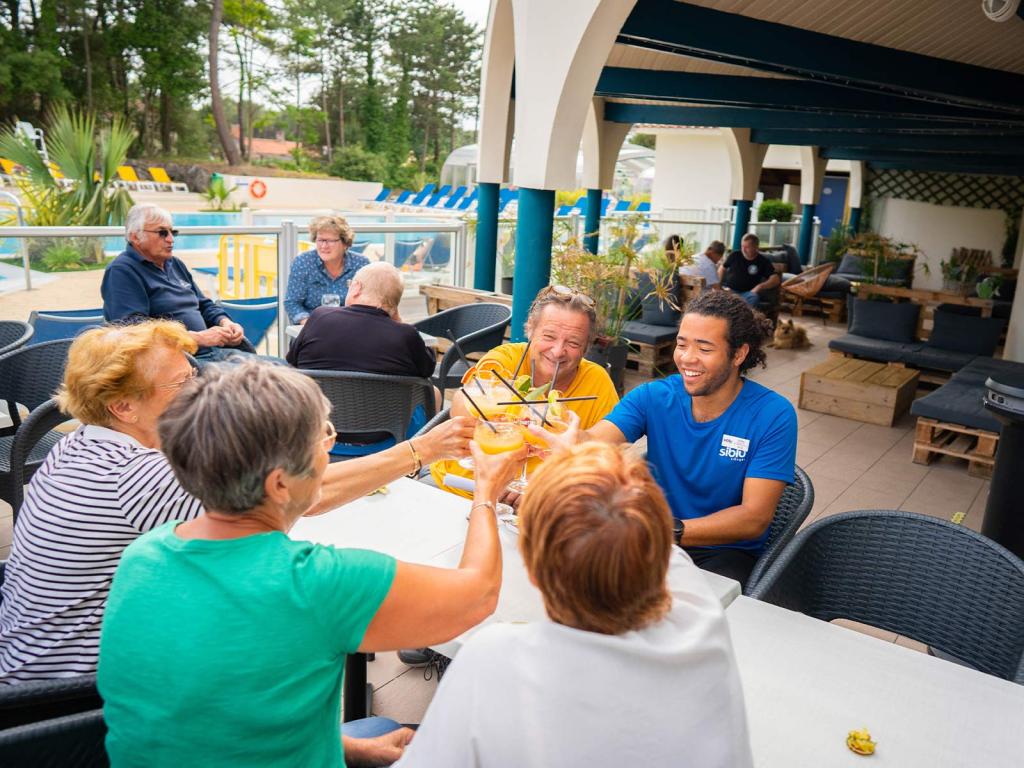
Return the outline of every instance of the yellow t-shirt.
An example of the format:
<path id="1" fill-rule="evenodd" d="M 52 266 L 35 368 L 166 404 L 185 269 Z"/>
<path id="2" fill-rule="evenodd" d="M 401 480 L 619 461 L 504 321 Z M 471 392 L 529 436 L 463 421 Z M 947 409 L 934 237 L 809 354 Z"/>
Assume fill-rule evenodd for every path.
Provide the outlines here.
<path id="1" fill-rule="evenodd" d="M 596 400 L 567 403 L 566 405 L 580 417 L 580 429 L 589 429 L 606 417 L 620 400 L 607 371 L 602 366 L 587 360 L 582 360 L 573 381 L 563 393 L 564 397 L 596 396 Z M 472 477 L 472 471 L 462 468 L 456 460 L 444 460 L 433 463 L 430 468 L 432 478 L 440 488 L 470 499 L 472 494 L 444 485 L 444 478 L 449 473 L 465 478 Z M 480 360 L 495 360 L 511 372 L 515 369 L 526 347 L 526 343 L 508 343 L 491 350 Z M 520 374 L 532 375 L 531 361 L 528 357 L 524 362 Z"/>

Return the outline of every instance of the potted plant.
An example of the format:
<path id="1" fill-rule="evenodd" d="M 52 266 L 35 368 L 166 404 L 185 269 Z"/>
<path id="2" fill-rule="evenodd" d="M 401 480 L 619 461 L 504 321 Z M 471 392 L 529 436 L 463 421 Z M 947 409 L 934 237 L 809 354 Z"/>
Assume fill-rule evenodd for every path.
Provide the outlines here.
<path id="1" fill-rule="evenodd" d="M 639 296 L 642 312 L 641 318 L 642 322 L 654 325 L 677 325 L 680 318 L 680 290 L 679 273 L 680 269 L 693 263 L 697 247 L 695 235 L 691 234 L 676 238 L 676 248 L 668 249 L 662 247 L 647 249 L 639 255 L 637 270 Z"/>
<path id="2" fill-rule="evenodd" d="M 847 254 L 858 257 L 861 261 L 862 281 L 887 285 L 904 285 L 909 288 L 912 282 L 914 269 L 918 266 L 926 273 L 930 272 L 928 266 L 925 262 L 917 263 L 917 257 L 922 253 L 916 244 L 899 242 L 872 232 L 865 232 L 850 239 L 847 245 Z"/>
<path id="3" fill-rule="evenodd" d="M 1002 275 L 989 275 L 977 283 L 976 290 L 979 298 L 988 300 L 1000 295 L 1000 290 L 1003 280 Z"/>
<path id="4" fill-rule="evenodd" d="M 608 239 L 611 243 L 607 250 L 594 255 L 583 248 L 576 236 L 570 236 L 560 241 L 553 253 L 552 266 L 552 281 L 584 292 L 594 300 L 598 326 L 597 336 L 587 355 L 587 359 L 605 366 L 620 394 L 623 390 L 625 366 L 629 342 L 623 335 L 622 329 L 630 314 L 630 304 L 627 300 L 629 291 L 636 286 L 635 264 L 639 250 L 648 240 L 640 234 L 643 216 L 625 216 L 615 221 L 608 229 Z"/>
<path id="5" fill-rule="evenodd" d="M 974 286 L 978 276 L 978 269 L 976 264 L 970 261 L 960 261 L 952 257 L 947 261 L 940 261 L 940 268 L 943 280 L 943 290 L 948 292 L 966 296 Z"/>
<path id="6" fill-rule="evenodd" d="M 772 221 L 783 222 L 791 222 L 794 211 L 794 204 L 778 199 L 764 199 L 758 208 L 757 215 L 757 221 L 764 223 L 768 223 Z"/>

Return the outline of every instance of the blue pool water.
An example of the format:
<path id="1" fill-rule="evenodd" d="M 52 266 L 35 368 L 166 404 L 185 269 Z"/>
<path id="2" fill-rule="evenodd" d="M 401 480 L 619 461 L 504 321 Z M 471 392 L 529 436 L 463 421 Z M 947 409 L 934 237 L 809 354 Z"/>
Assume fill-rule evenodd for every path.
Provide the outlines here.
<path id="1" fill-rule="evenodd" d="M 195 212 L 172 214 L 175 227 L 200 226 L 229 226 L 242 224 L 241 214 L 236 212 Z M 293 220 L 300 229 L 299 239 L 308 240 L 307 226 L 313 215 L 268 215 L 254 214 L 252 220 L 254 226 L 275 226 L 286 220 Z M 217 235 L 183 235 L 175 240 L 175 251 L 203 250 L 217 250 L 221 238 Z M 385 236 L 381 234 L 359 235 L 359 224 L 386 224 L 386 217 L 381 215 L 353 215 L 346 218 L 356 231 L 356 242 L 383 243 Z M 402 233 L 395 236 L 396 240 L 402 242 L 418 241 L 437 236 L 426 227 L 423 232 Z M 17 240 L 11 238 L 0 238 L 0 256 L 15 256 L 18 252 Z M 104 250 L 115 253 L 124 249 L 125 241 L 120 237 L 104 238 Z M 401 223 L 407 223 L 428 225 L 438 222 L 435 218 L 400 217 Z"/>

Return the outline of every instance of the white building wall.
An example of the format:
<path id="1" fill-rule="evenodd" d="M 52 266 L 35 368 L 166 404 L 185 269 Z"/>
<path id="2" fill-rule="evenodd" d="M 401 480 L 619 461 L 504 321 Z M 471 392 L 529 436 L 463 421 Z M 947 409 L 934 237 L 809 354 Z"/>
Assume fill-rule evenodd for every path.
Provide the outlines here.
<path id="1" fill-rule="evenodd" d="M 657 133 L 655 171 L 652 192 L 652 209 L 656 211 L 667 209 L 689 209 L 731 205 L 730 190 L 731 179 L 730 162 L 725 140 L 717 131 L 685 133 L 673 131 Z"/>
<path id="2" fill-rule="evenodd" d="M 990 250 L 998 261 L 1005 236 L 1004 213 L 1000 210 L 945 206 L 896 198 L 884 198 L 875 202 L 872 214 L 872 223 L 879 234 L 904 242 L 916 244 L 924 253 L 924 258 L 919 257 L 918 263 L 927 263 L 930 273 L 926 274 L 920 266 L 915 275 L 913 287 L 925 289 L 941 289 L 942 279 L 940 262 L 949 259 L 952 249 L 961 247 Z"/>

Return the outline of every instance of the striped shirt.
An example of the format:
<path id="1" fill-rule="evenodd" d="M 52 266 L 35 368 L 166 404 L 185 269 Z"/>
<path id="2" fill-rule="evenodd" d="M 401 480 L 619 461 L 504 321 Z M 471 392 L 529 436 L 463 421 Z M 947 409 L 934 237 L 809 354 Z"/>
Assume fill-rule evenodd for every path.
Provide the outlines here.
<path id="1" fill-rule="evenodd" d="M 0 607 L 0 683 L 70 676 L 96 671 L 101 624 L 111 582 L 124 549 L 141 534 L 173 519 L 190 520 L 203 511 L 200 502 L 183 491 L 161 451 L 145 448 L 132 437 L 104 427 L 86 425 L 59 441 L 32 479 L 15 528 L 10 558 L 7 563 Z"/>

